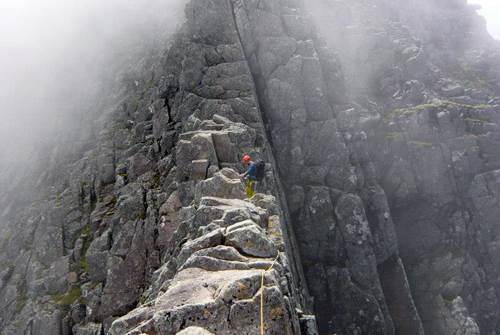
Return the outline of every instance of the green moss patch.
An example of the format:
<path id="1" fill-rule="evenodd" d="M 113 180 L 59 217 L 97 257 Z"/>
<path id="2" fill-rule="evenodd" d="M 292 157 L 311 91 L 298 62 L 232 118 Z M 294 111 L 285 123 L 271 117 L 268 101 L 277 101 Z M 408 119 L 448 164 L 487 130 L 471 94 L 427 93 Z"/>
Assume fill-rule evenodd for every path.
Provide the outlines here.
<path id="1" fill-rule="evenodd" d="M 387 122 L 397 117 L 409 116 L 413 114 L 433 108 L 448 108 L 452 107 L 465 109 L 477 111 L 482 110 L 489 110 L 495 106 L 484 104 L 480 104 L 474 105 L 459 103 L 451 101 L 445 100 L 437 103 L 427 104 L 423 104 L 407 108 L 403 108 L 395 109 L 387 114 L 384 120 Z"/>
<path id="2" fill-rule="evenodd" d="M 489 123 L 489 120 L 476 118 L 466 118 L 465 121 L 471 123 L 481 123 L 479 124 Z"/>
<path id="3" fill-rule="evenodd" d="M 390 132 L 385 135 L 386 139 L 391 140 L 395 140 L 402 139 L 403 137 L 403 133 L 399 132 Z"/>
<path id="4" fill-rule="evenodd" d="M 88 272 L 88 265 L 86 257 L 86 254 L 90 245 L 92 241 L 91 227 L 88 223 L 81 231 L 79 235 L 74 239 L 73 246 L 78 238 L 82 238 L 83 242 L 80 259 L 78 263 L 73 263 L 71 266 L 71 270 L 78 273 Z"/>
<path id="5" fill-rule="evenodd" d="M 63 306 L 69 306 L 71 305 L 81 298 L 81 291 L 80 287 L 73 287 L 64 294 L 60 295 L 53 295 L 52 298 L 54 302 L 58 305 Z"/>
<path id="6" fill-rule="evenodd" d="M 410 141 L 409 144 L 419 148 L 433 148 L 434 146 L 434 144 L 429 142 L 415 141 Z"/>
<path id="7" fill-rule="evenodd" d="M 26 304 L 28 300 L 26 285 L 25 281 L 21 281 L 21 282 L 17 284 L 16 291 L 17 295 L 16 298 L 16 312 L 19 313 L 22 311 Z"/>

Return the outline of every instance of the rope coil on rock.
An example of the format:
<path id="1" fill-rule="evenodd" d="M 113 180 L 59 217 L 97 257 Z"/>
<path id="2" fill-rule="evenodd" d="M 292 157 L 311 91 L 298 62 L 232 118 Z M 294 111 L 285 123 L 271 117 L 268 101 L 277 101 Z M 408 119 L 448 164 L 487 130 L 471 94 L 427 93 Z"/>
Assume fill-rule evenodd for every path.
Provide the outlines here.
<path id="1" fill-rule="evenodd" d="M 261 294 L 260 309 L 260 335 L 265 335 L 265 331 L 264 312 L 264 280 L 266 272 L 270 271 L 273 268 L 277 261 L 280 255 L 279 251 L 278 254 L 274 260 L 269 268 L 265 270 L 262 270 L 261 282 L 261 286 L 260 290 Z"/>

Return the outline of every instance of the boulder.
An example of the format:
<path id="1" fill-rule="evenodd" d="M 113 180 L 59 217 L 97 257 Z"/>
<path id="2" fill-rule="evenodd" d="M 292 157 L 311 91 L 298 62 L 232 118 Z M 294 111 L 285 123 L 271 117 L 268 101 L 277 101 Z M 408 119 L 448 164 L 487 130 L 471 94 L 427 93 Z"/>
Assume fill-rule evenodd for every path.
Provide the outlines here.
<path id="1" fill-rule="evenodd" d="M 217 155 L 221 162 L 237 162 L 237 148 L 231 141 L 229 134 L 226 132 L 216 132 L 212 135 L 214 144 L 216 149 Z"/>
<path id="2" fill-rule="evenodd" d="M 225 240 L 226 245 L 232 246 L 244 254 L 257 257 L 276 257 L 277 253 L 277 249 L 273 242 L 266 236 L 265 231 L 252 221 L 248 220 L 248 221 L 236 224 L 227 228 L 226 241 Z"/>
<path id="3" fill-rule="evenodd" d="M 110 231 L 107 231 L 92 241 L 86 253 L 87 254 L 82 257 L 86 257 L 86 269 L 90 278 L 94 282 L 100 282 L 105 280 L 107 271 L 107 262 L 108 252 L 111 247 L 111 240 Z"/>
<path id="4" fill-rule="evenodd" d="M 218 160 L 213 141 L 211 132 L 198 132 L 191 138 L 191 142 L 193 146 L 193 159 L 198 160 L 207 160 L 213 165 L 218 165 Z"/>
<path id="5" fill-rule="evenodd" d="M 314 315 L 304 315 L 299 319 L 300 323 L 301 329 L 303 335 L 319 335 L 319 331 L 317 327 L 316 318 Z"/>
<path id="6" fill-rule="evenodd" d="M 136 183 L 131 183 L 126 186 L 120 190 L 118 198 L 117 203 L 118 210 L 122 219 L 127 220 L 133 220 L 141 218 L 145 215 L 144 194 L 144 189 L 140 184 Z"/>
<path id="7" fill-rule="evenodd" d="M 218 229 L 196 239 L 188 242 L 183 246 L 179 255 L 177 258 L 178 264 L 181 265 L 195 252 L 200 250 L 219 245 L 222 243 L 223 236 L 222 231 Z"/>
<path id="8" fill-rule="evenodd" d="M 245 199 L 246 196 L 243 185 L 237 173 L 233 170 L 226 168 L 214 174 L 214 177 L 208 179 L 201 182 L 196 185 L 195 196 L 195 201 L 199 202 L 202 197 L 210 196 L 215 197 L 233 199 Z"/>
<path id="9" fill-rule="evenodd" d="M 462 96 L 464 93 L 464 89 L 461 85 L 454 83 L 450 83 L 440 88 L 442 89 L 441 90 L 441 94 L 446 97 L 453 97 Z"/>
<path id="10" fill-rule="evenodd" d="M 124 315 L 129 311 L 131 307 L 136 305 L 140 296 L 144 282 L 147 263 L 147 258 L 146 243 L 144 233 L 144 222 L 138 221 L 134 224 L 127 224 L 116 238 L 106 264 L 107 271 L 105 285 L 103 289 L 101 304 L 99 311 L 100 316 L 104 318 L 119 315 Z"/>
<path id="11" fill-rule="evenodd" d="M 130 180 L 134 180 L 136 179 L 143 174 L 151 170 L 153 166 L 153 162 L 149 159 L 142 153 L 137 153 L 129 159 L 129 175 L 128 175 Z"/>
<path id="12" fill-rule="evenodd" d="M 202 328 L 193 326 L 191 327 L 189 327 L 177 333 L 176 335 L 212 335 L 214 334 Z"/>
<path id="13" fill-rule="evenodd" d="M 101 324 L 93 323 L 88 323 L 84 325 L 75 325 L 72 330 L 74 335 L 101 335 L 102 333 L 102 326 Z"/>
<path id="14" fill-rule="evenodd" d="M 203 160 L 193 160 L 191 164 L 190 179 L 193 180 L 203 180 L 207 177 L 210 164 L 209 160 L 205 159 L 201 159 Z"/>
<path id="15" fill-rule="evenodd" d="M 108 332 L 109 335 L 121 335 L 126 334 L 129 329 L 130 329 L 130 325 L 143 323 L 149 319 L 153 317 L 154 312 L 153 312 L 152 308 L 148 307 L 142 307 L 136 309 L 132 311 L 128 314 L 117 319 L 113 322 Z"/>

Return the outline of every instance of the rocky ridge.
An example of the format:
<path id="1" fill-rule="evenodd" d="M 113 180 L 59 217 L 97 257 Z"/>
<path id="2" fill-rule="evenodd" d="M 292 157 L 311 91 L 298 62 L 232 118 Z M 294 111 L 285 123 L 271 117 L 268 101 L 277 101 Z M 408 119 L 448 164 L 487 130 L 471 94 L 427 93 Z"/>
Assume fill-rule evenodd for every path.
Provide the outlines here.
<path id="1" fill-rule="evenodd" d="M 102 334 L 175 333 L 191 325 L 197 325 L 215 333 L 258 332 L 260 328 L 260 294 L 264 294 L 264 324 L 267 330 L 278 333 L 286 329 L 287 333 L 315 332 L 314 316 L 307 316 L 307 290 L 300 276 L 300 263 L 296 263 L 281 207 L 272 196 L 259 194 L 247 202 L 238 173 L 240 155 L 246 152 L 272 163 L 251 78 L 234 25 L 228 1 L 193 2 L 186 7 L 187 21 L 162 59 L 158 61 L 150 77 L 135 78 L 99 136 L 97 145 L 69 167 L 70 174 L 59 175 L 52 197 L 11 221 L 23 226 L 17 235 L 2 242 L 2 259 L 6 269 L 2 274 L 2 334 Z M 263 191 L 280 194 L 270 163 Z M 19 249 L 19 239 L 36 242 Z M 22 217 L 36 218 L 23 225 Z M 221 13 L 227 13 L 225 21 L 220 20 Z M 260 283 L 264 273 L 264 287 Z"/>

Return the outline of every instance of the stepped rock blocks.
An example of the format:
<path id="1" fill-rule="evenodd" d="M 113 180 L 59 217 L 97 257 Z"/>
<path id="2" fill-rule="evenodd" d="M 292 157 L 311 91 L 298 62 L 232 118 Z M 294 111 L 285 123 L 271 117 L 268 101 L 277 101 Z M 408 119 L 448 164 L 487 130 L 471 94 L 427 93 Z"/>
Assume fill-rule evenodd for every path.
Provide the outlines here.
<path id="1" fill-rule="evenodd" d="M 289 291 L 293 289 L 288 278 L 287 258 L 282 247 L 283 243 L 279 228 L 273 227 L 273 237 L 269 236 L 270 221 L 277 219 L 270 210 L 276 206 L 273 196 L 258 196 L 261 207 L 245 200 L 239 177 L 233 170 L 223 169 L 207 180 L 201 181 L 196 185 L 198 199 L 193 207 L 184 209 L 192 213 L 191 218 L 183 222 L 177 231 L 178 237 L 172 246 L 172 258 L 154 274 L 154 288 L 145 295 L 146 302 L 142 307 L 114 321 L 109 333 L 115 335 L 148 333 L 153 334 L 242 334 L 260 334 L 260 300 L 264 292 L 264 321 L 267 334 L 301 334 L 299 318 L 293 306 L 297 305 Z M 261 276 L 264 275 L 264 286 L 261 287 Z"/>
<path id="2" fill-rule="evenodd" d="M 238 155 L 246 151 L 254 150 L 256 135 L 255 130 L 241 123 L 236 123 L 218 115 L 214 115 L 212 119 L 204 121 L 194 125 L 195 129 L 184 133 L 180 135 L 176 153 L 177 163 L 179 170 L 178 177 L 180 181 L 192 180 L 193 181 L 202 180 L 207 178 L 213 176 L 216 171 L 225 166 L 234 166 L 239 163 L 239 159 Z"/>

